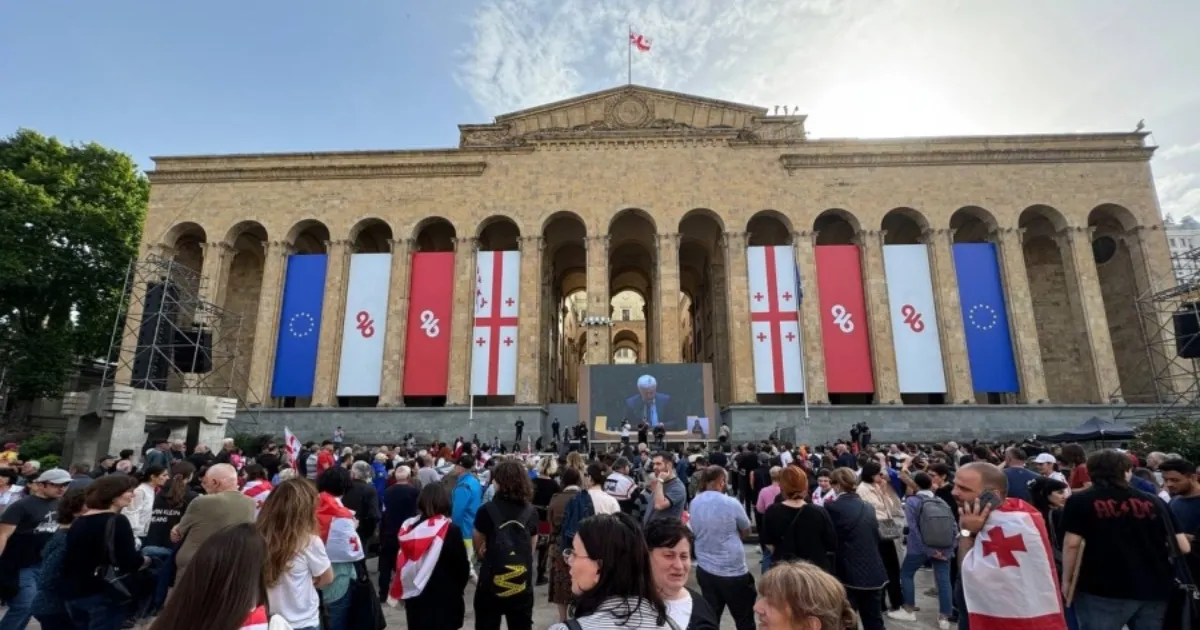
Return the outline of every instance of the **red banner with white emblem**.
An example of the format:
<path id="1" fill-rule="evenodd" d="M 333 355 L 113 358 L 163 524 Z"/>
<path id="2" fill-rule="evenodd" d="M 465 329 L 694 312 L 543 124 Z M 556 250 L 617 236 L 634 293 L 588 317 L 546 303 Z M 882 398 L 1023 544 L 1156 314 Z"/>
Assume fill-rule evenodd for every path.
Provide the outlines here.
<path id="1" fill-rule="evenodd" d="M 821 328 L 826 364 L 826 376 L 828 393 L 872 393 L 874 389 L 867 322 L 859 250 L 856 245 L 828 245 L 815 247 L 821 317 Z"/>
<path id="2" fill-rule="evenodd" d="M 405 358 L 402 392 L 404 396 L 445 396 L 447 391 L 450 345 L 450 335 L 454 282 L 455 252 L 423 252 L 413 254 L 406 335 Z"/>

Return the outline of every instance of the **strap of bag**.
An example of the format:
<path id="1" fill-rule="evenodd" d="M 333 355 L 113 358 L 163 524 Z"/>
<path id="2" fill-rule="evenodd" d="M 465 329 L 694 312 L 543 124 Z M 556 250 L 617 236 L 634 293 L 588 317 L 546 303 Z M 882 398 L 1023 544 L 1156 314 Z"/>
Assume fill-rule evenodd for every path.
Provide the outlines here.
<path id="1" fill-rule="evenodd" d="M 569 630 L 582 630 L 581 624 L 574 618 L 569 618 L 564 622 L 568 629 Z"/>
<path id="2" fill-rule="evenodd" d="M 1191 573 L 1186 558 L 1178 544 L 1177 535 L 1171 516 L 1165 503 L 1157 499 L 1154 503 L 1156 511 L 1162 521 L 1167 533 L 1169 554 L 1184 588 L 1195 589 L 1196 585 L 1194 578 Z"/>
<path id="3" fill-rule="evenodd" d="M 119 515 L 114 514 L 109 520 L 106 526 L 105 531 L 106 547 L 108 564 L 115 567 L 116 566 L 115 553 L 115 523 Z"/>

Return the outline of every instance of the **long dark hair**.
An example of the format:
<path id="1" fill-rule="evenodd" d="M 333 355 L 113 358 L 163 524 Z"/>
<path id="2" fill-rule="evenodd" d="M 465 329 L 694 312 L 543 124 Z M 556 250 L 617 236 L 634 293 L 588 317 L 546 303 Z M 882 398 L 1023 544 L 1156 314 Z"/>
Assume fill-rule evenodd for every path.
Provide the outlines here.
<path id="1" fill-rule="evenodd" d="M 238 630 L 255 607 L 267 604 L 267 592 L 263 570 L 258 570 L 265 563 L 266 551 L 265 541 L 252 524 L 241 524 L 222 529 L 213 535 L 201 545 L 179 582 L 164 608 L 151 625 L 149 630 Z"/>
<path id="2" fill-rule="evenodd" d="M 618 514 L 592 516 L 581 521 L 576 535 L 582 543 L 589 557 L 599 564 L 599 577 L 596 586 L 578 596 L 573 616 L 577 618 L 592 614 L 611 598 L 624 598 L 623 604 L 611 609 L 611 613 L 621 621 L 617 625 L 626 625 L 644 600 L 655 609 L 657 626 L 665 625 L 667 617 L 666 605 L 657 591 L 652 576 L 649 557 L 649 550 L 636 522 L 623 512 Z"/>
<path id="3" fill-rule="evenodd" d="M 164 490 L 162 495 L 168 506 L 173 508 L 180 507 L 183 503 L 190 489 L 188 483 L 196 469 L 194 465 L 187 461 L 180 461 L 172 464 L 170 468 L 170 478 Z"/>
<path id="4" fill-rule="evenodd" d="M 438 483 L 424 485 L 420 491 L 417 502 L 419 521 L 423 521 L 438 515 L 450 517 L 452 509 L 452 499 L 450 491 L 446 484 Z"/>

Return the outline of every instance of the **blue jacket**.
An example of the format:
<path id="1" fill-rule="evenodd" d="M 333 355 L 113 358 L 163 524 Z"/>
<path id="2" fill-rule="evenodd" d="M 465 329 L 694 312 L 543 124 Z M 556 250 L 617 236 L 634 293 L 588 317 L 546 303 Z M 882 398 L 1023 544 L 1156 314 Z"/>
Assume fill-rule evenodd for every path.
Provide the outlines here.
<path id="1" fill-rule="evenodd" d="M 379 497 L 381 505 L 387 486 L 388 471 L 383 463 L 377 461 L 372 463 L 373 475 L 373 484 Z"/>
<path id="2" fill-rule="evenodd" d="M 474 521 L 482 500 L 482 489 L 480 483 L 473 474 L 467 473 L 460 477 L 454 490 L 452 501 L 452 520 L 462 531 L 466 540 L 474 533 Z"/>

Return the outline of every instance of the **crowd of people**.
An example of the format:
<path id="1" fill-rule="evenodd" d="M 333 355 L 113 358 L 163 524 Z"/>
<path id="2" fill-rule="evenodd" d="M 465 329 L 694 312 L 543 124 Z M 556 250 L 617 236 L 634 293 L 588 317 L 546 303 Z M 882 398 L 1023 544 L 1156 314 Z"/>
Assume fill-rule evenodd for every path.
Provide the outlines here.
<path id="1" fill-rule="evenodd" d="M 727 610 L 737 629 L 883 629 L 887 620 L 926 620 L 942 628 L 1042 628 L 1160 630 L 1193 624 L 1193 539 L 1200 526 L 1200 488 L 1195 465 L 1177 455 L 1037 444 L 871 444 L 869 428 L 859 425 L 850 440 L 812 447 L 771 440 L 733 445 L 726 430 L 720 441 L 667 450 L 625 441 L 562 453 L 523 452 L 522 445 L 462 439 L 419 446 L 410 434 L 397 446 L 346 446 L 340 426 L 329 441 L 285 448 L 271 442 L 249 455 L 228 439 L 217 451 L 162 440 L 136 459 L 132 451 L 62 471 L 0 455 L 0 597 L 7 604 L 0 630 L 21 630 L 35 617 L 44 629 L 113 630 L 145 621 L 154 630 L 317 629 L 382 628 L 382 604 L 402 605 L 410 628 L 460 629 L 470 606 L 478 630 L 533 628 L 534 603 L 542 596 L 558 608 L 557 630 L 628 628 L 716 629 Z M 916 604 L 916 574 L 930 569 L 937 611 L 921 611 Z M 364 559 L 377 549 L 378 567 L 373 581 Z M 758 579 L 749 566 L 757 555 Z"/>

